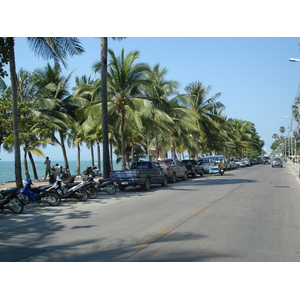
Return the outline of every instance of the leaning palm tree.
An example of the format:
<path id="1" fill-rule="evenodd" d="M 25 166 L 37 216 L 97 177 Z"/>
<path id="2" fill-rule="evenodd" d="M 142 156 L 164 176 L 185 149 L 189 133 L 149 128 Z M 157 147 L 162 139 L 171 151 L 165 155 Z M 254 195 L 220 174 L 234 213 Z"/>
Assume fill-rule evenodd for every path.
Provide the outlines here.
<path id="1" fill-rule="evenodd" d="M 28 37 L 27 40 L 29 41 L 30 45 L 35 53 L 45 59 L 54 59 L 56 63 L 61 62 L 66 67 L 66 59 L 67 55 L 75 55 L 80 54 L 84 51 L 78 39 L 71 37 Z M 15 37 L 7 37 L 6 40 L 8 47 L 8 53 L 10 69 L 10 75 L 12 90 L 13 118 L 14 145 L 15 169 L 15 175 L 16 183 L 17 187 L 22 187 L 22 175 L 21 165 L 20 144 L 19 134 L 18 119 L 18 109 L 17 105 L 18 99 L 17 91 L 18 87 L 17 84 L 17 80 L 14 45 L 15 47 Z"/>
<path id="2" fill-rule="evenodd" d="M 68 92 L 68 87 L 72 72 L 66 77 L 61 75 L 61 68 L 57 65 L 52 67 L 48 63 L 46 67 L 35 72 L 36 78 L 35 83 L 38 88 L 36 104 L 37 104 L 37 109 L 35 112 L 35 118 L 42 121 L 37 124 L 43 129 L 48 128 L 48 136 L 53 141 L 61 146 L 65 166 L 68 170 L 69 166 L 65 144 L 68 133 L 69 125 L 73 124 L 75 117 L 75 111 L 79 106 L 81 104 L 76 103 Z M 55 133 L 58 133 L 59 139 L 57 137 Z"/>

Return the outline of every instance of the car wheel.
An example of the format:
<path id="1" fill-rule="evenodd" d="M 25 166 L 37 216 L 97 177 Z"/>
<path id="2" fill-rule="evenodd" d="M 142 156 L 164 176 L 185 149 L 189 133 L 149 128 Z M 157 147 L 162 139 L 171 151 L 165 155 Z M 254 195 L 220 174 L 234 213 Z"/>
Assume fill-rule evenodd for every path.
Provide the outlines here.
<path id="1" fill-rule="evenodd" d="M 167 186 L 168 180 L 167 176 L 164 176 L 164 177 L 163 181 L 161 185 L 163 186 Z"/>
<path id="2" fill-rule="evenodd" d="M 145 182 L 143 186 L 143 189 L 146 191 L 148 191 L 150 188 L 151 181 L 149 177 L 147 177 Z"/>
<path id="3" fill-rule="evenodd" d="M 175 171 L 172 175 L 170 182 L 171 180 L 171 183 L 175 183 L 176 181 L 176 174 Z"/>
<path id="4" fill-rule="evenodd" d="M 182 180 L 184 180 L 184 181 L 188 179 L 188 175 L 187 172 L 186 172 L 183 177 Z"/>

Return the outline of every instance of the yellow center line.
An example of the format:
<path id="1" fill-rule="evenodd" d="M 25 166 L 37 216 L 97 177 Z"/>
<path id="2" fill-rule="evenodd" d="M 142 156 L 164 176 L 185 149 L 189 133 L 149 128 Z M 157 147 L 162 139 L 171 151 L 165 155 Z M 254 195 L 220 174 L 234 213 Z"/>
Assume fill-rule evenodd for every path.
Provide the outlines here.
<path id="1" fill-rule="evenodd" d="M 175 228 L 174 226 L 169 226 L 156 234 L 145 240 L 141 243 L 139 245 L 132 247 L 136 249 L 138 248 L 142 248 L 145 247 L 151 243 L 152 243 L 161 237 L 169 232 Z"/>
<path id="2" fill-rule="evenodd" d="M 205 209 L 211 205 L 212 204 L 207 203 L 209 204 L 206 204 L 197 210 L 193 212 L 193 214 L 197 214 Z"/>

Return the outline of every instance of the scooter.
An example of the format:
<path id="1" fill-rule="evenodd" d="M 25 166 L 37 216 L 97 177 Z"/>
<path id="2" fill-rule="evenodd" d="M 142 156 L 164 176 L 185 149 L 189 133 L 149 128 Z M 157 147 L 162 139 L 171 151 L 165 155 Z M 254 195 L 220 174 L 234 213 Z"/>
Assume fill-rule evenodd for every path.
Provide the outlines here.
<path id="1" fill-rule="evenodd" d="M 57 206 L 61 203 L 61 199 L 58 193 L 56 191 L 57 185 L 56 181 L 53 185 L 47 186 L 42 186 L 34 188 L 31 187 L 33 184 L 30 178 L 25 179 L 25 187 L 21 190 L 21 194 L 29 201 L 26 204 L 31 201 L 32 202 L 43 203 L 47 203 L 51 206 Z"/>
<path id="2" fill-rule="evenodd" d="M 98 188 L 99 192 L 106 192 L 108 194 L 112 195 L 116 193 L 117 189 L 116 182 L 115 184 L 115 179 L 111 178 L 107 178 L 105 179 L 100 179 L 99 178 L 98 183 L 95 184 L 95 187 Z"/>
<path id="3" fill-rule="evenodd" d="M 82 173 L 89 176 L 88 181 L 88 182 L 92 182 L 94 183 L 94 187 L 100 192 L 105 192 L 108 194 L 112 195 L 116 193 L 117 189 L 117 184 L 116 184 L 114 179 L 113 178 L 99 179 L 98 182 L 95 182 L 94 179 L 95 175 L 91 167 L 89 167 Z"/>
<path id="4" fill-rule="evenodd" d="M 64 199 L 69 198 L 75 198 L 79 200 L 80 201 L 86 201 L 88 198 L 88 194 L 86 190 L 85 189 L 86 183 L 87 182 L 83 181 L 79 183 L 67 183 L 67 184 L 63 186 L 61 185 L 62 179 L 58 176 L 57 175 L 56 181 L 58 186 L 56 190 L 60 195 L 60 197 Z"/>
<path id="5" fill-rule="evenodd" d="M 220 167 L 219 170 L 220 175 L 223 175 L 225 171 L 223 167 Z"/>
<path id="6" fill-rule="evenodd" d="M 18 195 L 18 188 L 10 188 L 12 189 L 2 190 L 0 192 L 0 210 L 2 213 L 4 209 L 10 209 L 13 213 L 18 214 L 22 213 L 23 209 L 23 204 L 19 198 Z"/>

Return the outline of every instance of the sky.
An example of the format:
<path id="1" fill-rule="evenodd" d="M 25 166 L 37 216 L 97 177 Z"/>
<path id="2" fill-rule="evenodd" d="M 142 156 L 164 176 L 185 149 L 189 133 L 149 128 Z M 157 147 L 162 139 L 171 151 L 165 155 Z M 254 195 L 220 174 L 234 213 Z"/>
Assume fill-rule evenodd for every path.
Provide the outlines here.
<path id="1" fill-rule="evenodd" d="M 37 26 L 37 14 L 33 20 L 30 16 L 9 34 L 4 31 L 2 36 L 17 36 L 15 50 L 17 71 L 21 68 L 31 71 L 46 66 L 47 62 L 33 54 L 26 40 L 25 36 L 78 36 L 85 50 L 85 54 L 68 58 L 68 68 L 62 71 L 66 75 L 75 69 L 70 83 L 74 83 L 75 76 L 89 75 L 93 76 L 92 65 L 100 59 L 100 39 L 94 36 L 123 36 L 127 38 L 119 41 L 109 38 L 108 45 L 118 56 L 124 47 L 125 53 L 138 50 L 140 54 L 139 62 L 144 62 L 152 66 L 158 64 L 169 71 L 165 78 L 180 82 L 179 92 L 183 92 L 187 85 L 195 81 L 200 81 L 206 86 L 211 86 L 210 96 L 220 92 L 222 96 L 217 99 L 224 104 L 227 117 L 245 120 L 254 123 L 257 132 L 265 144 L 265 149 L 268 153 L 274 140 L 272 137 L 274 133 L 280 134 L 279 129 L 283 125 L 287 131 L 291 124 L 291 107 L 297 93 L 300 80 L 300 63 L 289 62 L 290 57 L 300 58 L 300 40 L 297 21 L 298 17 L 296 5 L 288 0 L 281 6 L 271 1 L 245 3 L 242 8 L 239 1 L 228 1 L 225 7 L 222 1 L 215 1 L 200 7 L 213 14 L 199 14 L 186 7 L 174 7 L 172 15 L 162 18 L 160 13 L 149 7 L 142 12 L 145 23 L 138 13 L 134 23 L 132 16 L 137 8 L 133 8 L 129 19 L 124 19 L 119 10 L 114 12 L 114 19 L 121 21 L 112 24 L 112 18 L 93 19 L 95 12 L 83 18 L 83 22 L 49 29 L 48 22 L 42 22 L 41 27 Z M 54 151 L 52 145 L 45 152 L 46 157 L 51 155 L 53 159 L 61 159 L 60 150 Z M 0 156 L 1 160 L 13 160 L 13 155 L 2 150 Z M 76 159 L 76 149 L 68 151 L 69 160 Z M 66 25 L 71 17 L 59 21 Z M 165 1 L 161 7 L 165 9 L 169 1 Z M 54 8 L 49 7 L 49 14 L 54 12 Z M 103 35 L 102 27 L 109 28 Z M 235 8 L 235 12 L 230 11 L 230 5 Z M 89 151 L 84 150 L 83 155 L 89 155 Z M 135 4 L 138 2 L 130 0 L 128 3 Z M 120 9 L 126 9 L 121 2 Z M 112 5 L 106 9 L 114 9 Z M 259 3 L 259 11 L 255 8 Z M 19 18 L 24 18 L 20 13 Z M 193 2 L 188 0 L 186 4 Z"/>

